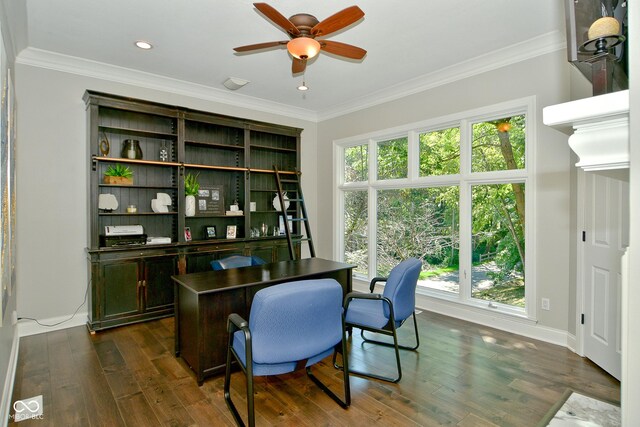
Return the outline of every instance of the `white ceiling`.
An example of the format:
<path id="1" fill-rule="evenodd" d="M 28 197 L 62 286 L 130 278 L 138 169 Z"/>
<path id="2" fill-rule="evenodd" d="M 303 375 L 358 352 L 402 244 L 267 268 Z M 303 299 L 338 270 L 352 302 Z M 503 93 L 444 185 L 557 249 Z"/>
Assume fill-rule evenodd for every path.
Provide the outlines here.
<path id="1" fill-rule="evenodd" d="M 310 90 L 304 93 L 297 90 L 302 78 L 291 74 L 291 60 L 286 49 L 265 50 L 252 54 L 235 54 L 232 48 L 243 45 L 288 39 L 286 34 L 260 14 L 248 0 L 27 0 L 19 6 L 9 0 L 8 14 L 18 58 L 35 58 L 44 54 L 56 53 L 54 62 L 78 58 L 158 75 L 210 89 L 209 96 L 237 97 L 245 102 L 255 99 L 257 104 L 302 111 L 311 116 L 326 117 L 341 111 L 352 110 L 403 94 L 520 59 L 560 48 L 564 40 L 564 14 L 560 0 L 401 0 L 306 1 L 294 0 L 266 0 L 286 17 L 298 13 L 309 13 L 321 20 L 353 4 L 357 4 L 366 14 L 363 20 L 327 38 L 363 47 L 369 52 L 362 61 L 343 60 L 323 52 L 308 64 L 305 79 Z M 251 81 L 232 95 L 221 83 L 229 76 Z M 145 39 L 155 46 L 149 52 L 134 47 L 134 40 Z"/>

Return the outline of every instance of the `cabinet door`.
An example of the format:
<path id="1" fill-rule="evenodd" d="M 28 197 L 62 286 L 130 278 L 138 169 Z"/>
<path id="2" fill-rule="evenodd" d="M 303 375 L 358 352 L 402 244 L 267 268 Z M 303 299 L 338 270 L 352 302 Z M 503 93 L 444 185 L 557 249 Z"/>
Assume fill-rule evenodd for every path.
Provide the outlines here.
<path id="1" fill-rule="evenodd" d="M 146 311 L 159 310 L 172 307 L 174 300 L 174 286 L 170 275 L 177 274 L 177 261 L 176 257 L 161 257 L 144 260 L 145 282 L 144 290 L 145 294 L 145 307 Z"/>
<path id="2" fill-rule="evenodd" d="M 102 302 L 101 306 L 102 310 L 102 318 L 105 320 L 115 317 L 121 317 L 130 314 L 136 314 L 142 309 L 139 297 L 139 286 L 141 282 L 139 271 L 139 263 L 136 261 L 120 261 L 112 263 L 105 263 L 102 268 Z"/>
<path id="3" fill-rule="evenodd" d="M 270 263 L 274 261 L 274 245 L 272 241 L 267 244 L 266 243 L 260 244 L 253 244 L 247 247 L 250 251 L 250 255 L 259 257 L 267 263 Z"/>

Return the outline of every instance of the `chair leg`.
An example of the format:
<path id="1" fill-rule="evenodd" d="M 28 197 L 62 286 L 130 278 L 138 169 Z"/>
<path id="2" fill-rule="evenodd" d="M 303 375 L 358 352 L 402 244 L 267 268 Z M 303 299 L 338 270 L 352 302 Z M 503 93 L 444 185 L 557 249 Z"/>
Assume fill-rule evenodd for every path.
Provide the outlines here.
<path id="1" fill-rule="evenodd" d="M 413 351 L 417 350 L 420 344 L 418 330 L 416 317 L 415 312 L 411 315 L 413 316 L 414 329 L 415 333 L 416 345 L 411 347 L 409 346 L 397 345 L 397 347 L 404 350 L 408 350 Z M 385 342 L 371 339 L 364 336 L 364 330 L 361 329 L 361 337 L 364 341 L 369 343 L 373 343 L 389 347 L 395 347 L 395 345 L 390 343 Z"/>
<path id="2" fill-rule="evenodd" d="M 232 352 L 230 344 L 227 353 L 227 357 L 225 373 L 224 390 L 224 399 L 237 425 L 241 426 L 245 426 L 245 425 L 236 407 L 232 401 L 230 393 L 231 371 L 231 360 Z M 249 385 L 247 385 L 247 401 L 249 409 L 249 425 L 253 427 L 255 423 L 253 415 L 253 385 L 251 380 L 251 392 L 249 395 Z M 246 375 L 244 368 L 242 368 L 243 373 Z M 247 375 L 247 383 L 249 383 L 249 378 Z M 242 367 L 242 365 L 238 360 L 238 364 Z M 235 354 L 233 354 L 234 358 Z"/>
<path id="3" fill-rule="evenodd" d="M 347 344 L 345 330 L 343 327 L 343 335 L 341 344 L 336 346 L 333 355 L 333 364 L 335 368 L 343 371 L 344 396 L 344 400 L 340 400 L 335 393 L 330 390 L 311 373 L 310 367 L 306 368 L 307 375 L 326 393 L 343 408 L 345 409 L 350 406 L 351 400 L 349 376 L 348 358 L 347 351 Z M 342 366 L 337 365 L 336 360 L 338 351 L 342 354 L 343 364 Z"/>
<path id="4" fill-rule="evenodd" d="M 402 371 L 400 359 L 399 349 L 396 331 L 394 324 L 390 335 L 392 335 L 395 344 L 381 343 L 390 347 L 394 347 L 395 354 L 396 358 L 397 372 L 398 374 L 396 378 L 383 376 L 362 371 L 359 371 L 352 369 L 349 370 L 350 373 L 365 377 L 372 378 L 388 382 L 397 383 L 401 380 L 402 376 Z M 379 342 L 371 340 L 365 340 L 373 343 L 379 343 Z M 361 328 L 361 333 L 363 332 Z"/>
<path id="5" fill-rule="evenodd" d="M 341 399 L 323 383 L 311 372 L 311 367 L 306 367 L 306 372 L 308 376 L 317 386 L 337 403 L 344 409 L 348 408 L 350 404 L 350 396 L 349 387 L 348 376 L 346 376 L 345 386 L 345 399 L 343 400 Z"/>
<path id="6" fill-rule="evenodd" d="M 253 376 L 251 371 L 251 376 L 247 373 L 246 377 L 247 397 L 248 417 L 248 421 L 249 427 L 255 427 L 255 416 L 254 401 L 254 397 Z"/>

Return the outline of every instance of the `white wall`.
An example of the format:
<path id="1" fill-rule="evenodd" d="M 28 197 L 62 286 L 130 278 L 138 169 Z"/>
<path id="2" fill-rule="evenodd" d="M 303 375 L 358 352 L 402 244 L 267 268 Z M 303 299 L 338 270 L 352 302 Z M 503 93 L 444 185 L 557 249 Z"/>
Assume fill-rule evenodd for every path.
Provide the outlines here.
<path id="1" fill-rule="evenodd" d="M 13 320 L 13 314 L 16 309 L 16 284 L 11 282 L 5 285 L 14 288 L 12 292 L 6 296 L 8 300 L 4 301 L 0 298 L 0 304 L 6 304 L 0 318 L 0 394 L 3 398 L 0 401 L 0 425 L 4 425 L 8 420 L 11 402 L 10 402 L 13 384 L 13 377 L 16 367 L 18 344 L 18 339 L 17 328 Z M 0 37 L 0 52 L 6 53 L 7 62 L 3 64 L 5 71 L 10 68 L 13 73 L 14 51 L 11 40 L 8 23 L 4 9 L 5 5 L 0 2 L 0 28 L 2 31 L 2 37 Z M 4 292 L 3 289 L 5 283 L 0 284 L 0 292 Z M 4 181 L 6 177 L 1 177 L 0 182 Z M 3 265 L 3 268 L 8 269 L 10 266 Z M 0 115 L 5 113 L 0 110 Z"/>
<path id="2" fill-rule="evenodd" d="M 321 122 L 318 127 L 318 163 L 332 165 L 332 144 L 334 140 L 385 129 L 533 95 L 537 96 L 535 125 L 537 137 L 537 179 L 536 220 L 537 240 L 537 298 L 550 298 L 552 310 L 548 311 L 538 311 L 539 324 L 560 331 L 568 331 L 568 308 L 576 303 L 574 296 L 569 294 L 570 259 L 569 255 L 570 239 L 570 152 L 566 135 L 544 126 L 542 122 L 542 108 L 548 105 L 569 101 L 569 65 L 564 51 L 559 51 L 463 80 L 350 114 Z M 317 246 L 319 254 L 326 257 L 332 257 L 333 234 L 334 226 L 332 217 L 334 184 L 327 179 L 319 180 L 318 199 L 323 201 L 318 210 L 320 237 Z"/>
<path id="3" fill-rule="evenodd" d="M 629 10 L 629 34 L 635 35 L 629 39 L 629 52 L 631 52 L 629 60 L 630 91 L 630 233 L 628 294 L 623 297 L 623 339 L 621 396 L 622 400 L 622 418 L 623 426 L 633 426 L 640 425 L 640 368 L 640 356 L 640 312 L 640 265 L 640 224 L 638 220 L 640 216 L 640 57 L 640 36 L 640 8 L 632 6 Z"/>
<path id="4" fill-rule="evenodd" d="M 18 316 L 38 318 L 52 323 L 69 317 L 83 301 L 88 279 L 88 271 L 86 258 L 87 196 L 89 157 L 87 148 L 85 107 L 82 97 L 87 89 L 229 115 L 302 128 L 302 155 L 303 185 L 312 226 L 317 223 L 315 194 L 317 165 L 314 158 L 317 131 L 315 123 L 242 108 L 223 105 L 204 100 L 30 66 L 18 63 L 16 71 L 16 91 L 20 101 L 18 105 L 20 143 L 17 148 L 18 222 L 18 257 L 17 270 L 19 279 Z M 84 305 L 74 320 L 60 326 L 65 327 L 86 322 L 87 305 Z M 21 322 L 21 331 L 39 332 L 32 322 Z"/>

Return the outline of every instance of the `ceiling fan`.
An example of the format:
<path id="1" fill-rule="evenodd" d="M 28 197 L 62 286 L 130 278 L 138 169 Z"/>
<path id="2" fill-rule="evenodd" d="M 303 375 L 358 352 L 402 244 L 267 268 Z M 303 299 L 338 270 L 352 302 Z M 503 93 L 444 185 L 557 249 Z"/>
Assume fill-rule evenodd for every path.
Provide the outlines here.
<path id="1" fill-rule="evenodd" d="M 296 74 L 304 72 L 307 61 L 317 55 L 321 50 L 336 55 L 358 60 L 363 58 L 366 54 L 366 50 L 352 45 L 330 40 L 316 40 L 317 37 L 323 37 L 349 26 L 363 17 L 365 13 L 357 6 L 351 6 L 321 21 L 312 15 L 304 13 L 296 14 L 287 19 L 275 9 L 266 3 L 253 3 L 256 8 L 288 34 L 291 40 L 260 43 L 233 48 L 237 52 L 245 52 L 274 47 L 286 46 L 289 53 L 293 56 L 292 73 Z"/>

